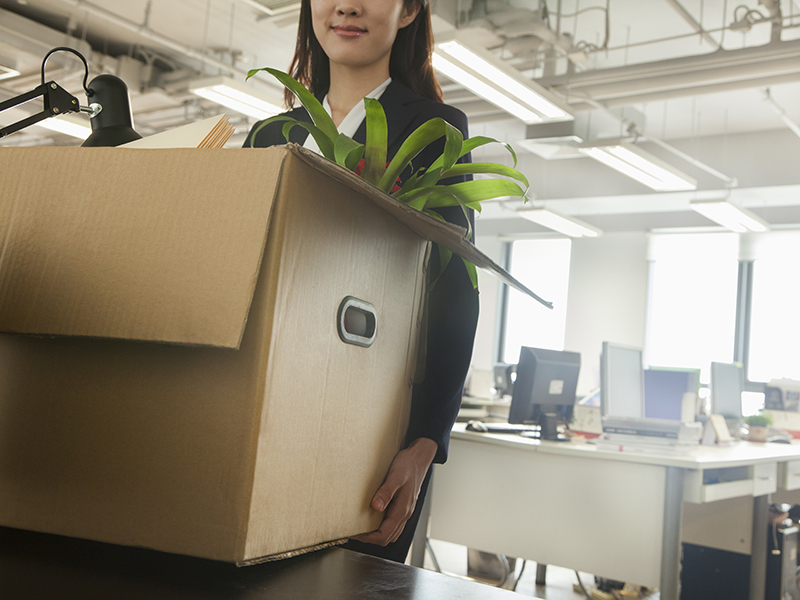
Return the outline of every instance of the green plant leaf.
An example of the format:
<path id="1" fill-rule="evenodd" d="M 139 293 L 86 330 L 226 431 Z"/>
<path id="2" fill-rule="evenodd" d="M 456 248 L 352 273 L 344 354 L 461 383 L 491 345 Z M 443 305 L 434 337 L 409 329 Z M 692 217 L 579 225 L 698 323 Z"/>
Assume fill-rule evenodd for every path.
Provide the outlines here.
<path id="1" fill-rule="evenodd" d="M 303 85 L 287 74 L 279 70 L 267 67 L 249 70 L 246 79 L 248 79 L 260 71 L 264 71 L 275 77 L 282 84 L 292 92 L 300 101 L 317 127 L 328 139 L 332 148 L 335 141 L 338 136 L 338 132 L 332 119 L 325 110 L 320 102 Z"/>
<path id="2" fill-rule="evenodd" d="M 347 166 L 347 159 L 355 150 L 362 149 L 363 154 L 363 145 L 355 141 L 347 135 L 340 133 L 337 137 L 334 146 L 334 151 L 335 161 L 340 165 Z"/>
<path id="3" fill-rule="evenodd" d="M 514 179 L 524 184 L 526 190 L 530 185 L 526 177 L 520 172 L 513 168 L 503 165 L 495 163 L 460 163 L 454 165 L 449 169 L 441 174 L 441 179 L 445 179 L 456 176 L 462 176 L 470 174 L 486 173 L 504 176 Z"/>
<path id="4" fill-rule="evenodd" d="M 462 148 L 463 136 L 459 130 L 451 125 L 447 124 L 445 131 L 446 140 L 443 155 L 443 164 L 442 171 L 446 171 L 452 167 L 460 157 Z"/>
<path id="5" fill-rule="evenodd" d="M 382 106 L 378 100 L 370 98 L 364 98 L 366 113 L 366 134 L 365 163 L 362 175 L 365 180 L 377 186 L 386 169 L 386 162 L 388 131 L 385 113 Z M 388 191 L 392 188 L 391 184 L 384 191 Z"/>
<path id="6" fill-rule="evenodd" d="M 438 192 L 446 192 L 456 195 L 459 199 L 467 204 L 506 196 L 517 197 L 521 196 L 525 193 L 518 184 L 504 179 L 482 179 L 462 182 L 444 186 L 433 186 L 432 190 Z M 430 200 L 425 207 L 432 208 L 454 204 L 432 204 Z"/>
<path id="7" fill-rule="evenodd" d="M 464 156 L 478 147 L 492 143 L 498 143 L 502 145 L 511 153 L 514 162 L 513 167 L 515 168 L 517 164 L 517 156 L 513 149 L 509 144 L 484 136 L 474 136 L 463 141 L 461 151 L 458 159 Z M 444 155 L 440 155 L 428 169 L 439 167 L 444 165 Z"/>
<path id="8" fill-rule="evenodd" d="M 272 123 L 277 122 L 289 122 L 293 123 L 297 120 L 290 117 L 280 115 L 271 117 L 260 122 L 253 130 L 250 140 L 251 149 L 255 147 L 255 142 L 257 135 L 263 128 Z M 284 137 L 288 140 L 288 136 L 286 131 L 283 131 Z"/>
<path id="9" fill-rule="evenodd" d="M 405 192 L 412 190 L 416 187 L 417 182 L 420 178 L 421 172 L 421 168 L 419 171 L 414 173 L 403 183 L 402 187 L 391 194 L 393 197 L 397 198 Z"/>
<path id="10" fill-rule="evenodd" d="M 355 171 L 358 164 L 363 157 L 364 153 L 364 146 L 359 143 L 359 146 L 351 151 L 347 156 L 345 160 L 345 167 L 351 171 Z"/>
<path id="11" fill-rule="evenodd" d="M 407 137 L 389 165 L 378 183 L 378 187 L 384 191 L 390 190 L 400 174 L 417 154 L 430 143 L 445 135 L 446 122 L 439 117 L 425 122 Z"/>
<path id="12" fill-rule="evenodd" d="M 335 162 L 334 141 L 327 137 L 326 134 L 313 124 L 302 121 L 295 121 L 294 126 L 298 126 L 307 130 L 312 136 L 316 142 L 323 156 L 328 159 Z"/>
<path id="13" fill-rule="evenodd" d="M 463 258 L 462 259 L 473 286 L 473 289 L 478 290 L 478 281 L 477 270 L 474 264 L 467 260 Z"/>

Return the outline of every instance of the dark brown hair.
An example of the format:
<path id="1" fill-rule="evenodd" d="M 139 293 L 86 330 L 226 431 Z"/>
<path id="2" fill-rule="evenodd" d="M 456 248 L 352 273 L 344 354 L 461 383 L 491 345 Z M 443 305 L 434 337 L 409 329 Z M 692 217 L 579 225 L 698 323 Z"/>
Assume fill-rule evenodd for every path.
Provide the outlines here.
<path id="1" fill-rule="evenodd" d="M 400 82 L 420 96 L 435 101 L 442 102 L 442 92 L 435 75 L 431 60 L 433 49 L 433 35 L 431 25 L 430 8 L 428 0 L 403 0 L 406 10 L 411 9 L 415 4 L 419 4 L 419 12 L 412 23 L 398 31 L 392 50 L 390 60 L 390 75 L 392 79 Z M 302 0 L 295 53 L 289 68 L 289 73 L 320 99 L 328 92 L 330 85 L 330 71 L 329 60 L 316 37 L 313 29 L 310 0 Z M 284 91 L 286 104 L 290 107 L 294 106 L 295 96 L 288 89 Z"/>

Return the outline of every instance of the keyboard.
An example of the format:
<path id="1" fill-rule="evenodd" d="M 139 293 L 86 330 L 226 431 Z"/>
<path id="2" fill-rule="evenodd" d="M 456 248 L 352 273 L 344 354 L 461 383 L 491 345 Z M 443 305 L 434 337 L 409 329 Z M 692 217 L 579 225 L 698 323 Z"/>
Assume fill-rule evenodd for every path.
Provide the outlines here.
<path id="1" fill-rule="evenodd" d="M 532 432 L 539 432 L 540 428 L 539 426 L 519 424 L 501 423 L 487 423 L 479 421 L 469 420 L 466 426 L 467 431 L 487 433 L 512 434 L 518 434 Z"/>

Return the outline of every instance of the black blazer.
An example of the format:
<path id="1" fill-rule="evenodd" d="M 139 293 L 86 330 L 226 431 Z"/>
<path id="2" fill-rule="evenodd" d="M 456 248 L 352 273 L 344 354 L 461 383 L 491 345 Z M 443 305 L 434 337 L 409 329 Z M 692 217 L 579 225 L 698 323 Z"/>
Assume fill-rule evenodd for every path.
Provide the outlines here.
<path id="1" fill-rule="evenodd" d="M 429 294 L 426 366 L 424 381 L 414 387 L 410 422 L 407 437 L 408 443 L 419 437 L 431 438 L 438 443 L 438 449 L 434 462 L 442 463 L 446 461 L 451 429 L 460 407 L 464 381 L 470 364 L 478 313 L 478 296 L 472 285 L 462 261 L 454 255 L 441 277 L 438 271 L 439 258 L 435 247 L 431 260 L 431 280 L 439 277 Z M 439 117 L 458 128 L 467 139 L 468 132 L 466 115 L 454 107 L 422 98 L 400 83 L 393 80 L 379 99 L 387 115 L 388 137 L 387 160 L 391 160 L 409 134 L 429 119 Z M 255 137 L 254 147 L 267 147 L 287 143 L 282 134 L 283 122 L 277 122 L 264 127 Z M 413 169 L 429 166 L 443 152 L 444 142 L 443 138 L 425 148 L 412 161 Z M 447 221 L 466 227 L 467 221 L 460 207 L 437 209 Z M 290 134 L 290 142 L 303 144 L 308 133 L 300 127 L 294 127 Z M 301 121 L 311 121 L 307 112 L 301 106 L 285 114 Z M 364 143 L 366 125 L 363 121 L 353 137 L 357 142 Z M 244 143 L 244 147 L 251 147 L 252 129 Z M 471 158 L 468 154 L 458 162 L 470 162 Z M 413 170 L 401 174 L 401 179 L 405 179 Z M 470 220 L 474 226 L 474 215 L 469 211 Z M 445 183 L 452 183 L 459 180 L 453 178 Z"/>

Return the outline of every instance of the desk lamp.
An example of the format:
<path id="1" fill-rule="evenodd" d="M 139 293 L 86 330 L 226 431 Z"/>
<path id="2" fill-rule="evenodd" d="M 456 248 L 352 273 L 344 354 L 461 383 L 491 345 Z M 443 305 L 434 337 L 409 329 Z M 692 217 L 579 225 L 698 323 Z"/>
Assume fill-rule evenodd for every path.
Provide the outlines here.
<path id="1" fill-rule="evenodd" d="M 0 139 L 45 119 L 74 112 L 85 112 L 89 114 L 93 133 L 84 141 L 83 146 L 116 146 L 142 137 L 132 128 L 132 117 L 127 87 L 121 79 L 112 75 L 100 75 L 87 84 L 89 70 L 87 61 L 83 55 L 74 49 L 66 47 L 56 47 L 49 51 L 43 59 L 41 70 L 41 84 L 32 90 L 0 103 L 0 112 L 4 111 L 39 97 L 43 97 L 43 110 L 31 116 L 0 129 Z M 76 98 L 53 81 L 45 82 L 45 66 L 48 59 L 52 54 L 59 51 L 66 51 L 77 55 L 84 64 L 85 72 L 82 85 L 90 102 L 89 106 L 81 106 Z"/>

